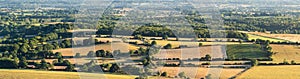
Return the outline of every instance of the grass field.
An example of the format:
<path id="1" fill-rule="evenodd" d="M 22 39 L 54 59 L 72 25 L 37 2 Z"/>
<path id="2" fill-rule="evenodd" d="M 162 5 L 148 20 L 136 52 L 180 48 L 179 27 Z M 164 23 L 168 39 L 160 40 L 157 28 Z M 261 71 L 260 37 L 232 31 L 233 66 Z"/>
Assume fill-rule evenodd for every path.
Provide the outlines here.
<path id="1" fill-rule="evenodd" d="M 185 72 L 186 76 L 190 77 L 192 79 L 198 79 L 205 78 L 205 76 L 206 76 L 208 72 L 212 72 L 209 70 L 214 68 L 209 68 L 193 67 L 162 67 L 158 68 L 158 69 L 163 72 L 167 72 L 168 76 L 173 77 L 177 76 L 180 72 Z M 244 69 L 225 68 L 220 68 L 222 69 L 217 69 L 221 71 L 220 74 L 220 79 L 227 79 L 232 77 L 236 75 L 240 72 L 244 70 Z M 215 67 L 214 69 L 216 69 Z"/>
<path id="2" fill-rule="evenodd" d="M 266 59 L 269 57 L 269 53 L 266 53 L 268 52 L 262 50 L 260 45 L 254 44 L 240 44 L 238 45 L 227 45 L 227 50 L 226 48 L 227 55 L 228 57 L 233 59 L 246 58 L 251 58 Z"/>
<path id="3" fill-rule="evenodd" d="M 254 67 L 248 70 L 242 74 L 236 77 L 238 78 L 235 79 L 300 79 L 300 66 L 256 66 L 258 67 Z"/>
<path id="4" fill-rule="evenodd" d="M 99 78 L 104 79 L 134 79 L 135 77 L 136 76 L 122 75 L 118 75 L 108 74 L 102 75 L 104 74 L 87 73 L 68 72 L 60 72 L 46 71 L 28 70 L 14 70 L 4 69 L 0 69 L 0 79 L 101 79 Z"/>
<path id="5" fill-rule="evenodd" d="M 272 56 L 274 62 L 283 62 L 284 58 L 285 59 L 288 61 L 295 60 L 293 61 L 300 62 L 300 47 L 291 45 L 279 45 L 271 44 L 272 49 L 272 53 L 273 51 L 274 53 Z"/>

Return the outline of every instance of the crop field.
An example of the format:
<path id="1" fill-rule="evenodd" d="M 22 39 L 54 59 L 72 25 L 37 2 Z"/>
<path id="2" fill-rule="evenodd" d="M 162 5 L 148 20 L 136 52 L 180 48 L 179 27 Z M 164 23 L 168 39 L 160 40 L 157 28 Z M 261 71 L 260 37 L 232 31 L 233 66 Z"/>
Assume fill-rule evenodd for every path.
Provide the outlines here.
<path id="1" fill-rule="evenodd" d="M 237 79 L 299 79 L 300 77 L 300 66 L 256 66 L 258 67 L 254 67 L 248 70 L 242 74 L 238 76 L 237 75 Z"/>
<path id="2" fill-rule="evenodd" d="M 254 32 L 249 32 L 249 34 L 254 34 L 262 36 L 267 37 L 273 38 L 286 40 L 296 42 L 298 42 L 296 41 L 300 42 L 300 35 L 298 34 L 272 34 L 268 33 Z"/>
<path id="3" fill-rule="evenodd" d="M 67 72 L 46 71 L 28 70 L 17 70 L 1 69 L 0 72 L 0 79 L 79 79 L 83 78 L 88 79 L 97 79 L 101 78 L 112 79 L 133 79 L 136 77 L 134 76 L 125 75 L 121 75 L 105 74 L 106 75 L 101 74 L 89 73 L 85 73 Z"/>
<path id="4" fill-rule="evenodd" d="M 174 49 L 163 49 L 158 53 L 154 55 L 154 57 L 159 58 L 179 58 L 183 59 L 194 58 L 198 58 L 203 57 L 207 54 L 211 55 L 213 59 L 214 58 L 222 58 L 226 57 L 225 52 L 224 46 L 220 46 L 221 45 L 217 46 L 206 46 L 194 48 L 190 48 Z"/>
<path id="5" fill-rule="evenodd" d="M 279 45 L 271 44 L 272 49 L 272 53 L 273 51 L 274 53 L 272 56 L 274 62 L 283 62 L 284 59 L 288 60 L 286 61 L 291 61 L 293 60 L 297 62 L 300 62 L 300 48 L 299 46 L 287 45 Z"/>
<path id="6" fill-rule="evenodd" d="M 266 53 L 268 52 L 262 50 L 260 46 L 261 45 L 253 44 L 241 44 L 237 45 L 228 45 L 226 51 L 227 51 L 227 55 L 228 57 L 233 59 L 246 58 L 252 58 L 265 59 L 269 57 L 269 53 Z"/>
<path id="7" fill-rule="evenodd" d="M 161 68 L 157 68 L 162 72 L 167 72 L 168 76 L 173 77 L 177 76 L 180 72 L 185 72 L 186 76 L 191 77 L 189 78 L 196 79 L 205 78 L 205 76 L 206 76 L 208 72 L 211 72 L 214 71 L 212 70 L 217 68 L 208 68 L 194 67 L 193 67 L 159 67 Z M 245 69 L 229 68 L 220 68 L 222 69 L 218 69 L 216 70 L 221 71 L 220 74 L 220 79 L 227 79 L 232 77 L 243 71 Z"/>
<path id="8" fill-rule="evenodd" d="M 61 52 L 63 56 L 73 56 L 77 53 L 79 53 L 83 56 L 88 55 L 86 54 L 90 51 L 95 51 L 103 49 L 103 50 L 107 50 L 111 51 L 116 50 L 120 50 L 122 52 L 128 52 L 130 50 L 135 50 L 139 48 L 133 45 L 131 45 L 127 43 L 112 43 L 110 44 L 104 44 L 92 46 L 80 47 L 72 48 L 68 48 L 53 50 L 53 52 Z"/>

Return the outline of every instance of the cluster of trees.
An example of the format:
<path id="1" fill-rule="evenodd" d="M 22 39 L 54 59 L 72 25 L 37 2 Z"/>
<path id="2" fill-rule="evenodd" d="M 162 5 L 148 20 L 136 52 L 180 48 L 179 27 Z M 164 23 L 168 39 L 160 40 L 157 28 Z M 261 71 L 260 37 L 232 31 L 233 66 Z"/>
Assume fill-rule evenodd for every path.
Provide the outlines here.
<path id="1" fill-rule="evenodd" d="M 90 62 L 85 64 L 80 67 L 80 70 L 86 72 L 95 72 L 99 71 L 108 72 L 115 73 L 116 72 L 120 72 L 120 67 L 115 63 L 104 64 L 98 65 L 96 60 L 91 60 Z"/>
<path id="2" fill-rule="evenodd" d="M 253 31 L 257 31 L 262 32 L 271 31 L 271 33 L 279 33 L 283 34 L 286 33 L 299 34 L 300 32 L 299 28 L 300 29 L 299 19 L 297 18 L 291 17 L 281 14 L 276 13 L 262 14 L 265 12 L 258 12 L 255 14 L 259 14 L 261 15 L 243 14 L 233 14 L 232 10 L 228 12 L 224 11 L 226 12 L 222 12 L 227 18 L 224 17 L 224 24 L 228 26 L 230 26 L 225 29 L 230 30 L 236 30 Z M 235 17 L 239 17 L 240 18 L 235 18 Z"/>

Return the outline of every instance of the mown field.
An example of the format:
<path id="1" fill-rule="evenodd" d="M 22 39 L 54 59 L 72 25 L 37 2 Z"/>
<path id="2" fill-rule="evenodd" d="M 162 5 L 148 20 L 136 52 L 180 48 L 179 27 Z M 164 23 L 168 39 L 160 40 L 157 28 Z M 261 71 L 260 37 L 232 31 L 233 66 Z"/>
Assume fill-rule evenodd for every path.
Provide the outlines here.
<path id="1" fill-rule="evenodd" d="M 272 49 L 272 53 L 273 51 L 274 53 L 272 56 L 274 62 L 283 62 L 284 60 L 291 61 L 293 60 L 297 62 L 300 62 L 300 48 L 299 46 L 287 45 L 281 45 L 271 44 Z"/>
<path id="2" fill-rule="evenodd" d="M 253 59 L 251 58 L 260 59 L 266 59 L 268 58 L 270 54 L 267 52 L 261 49 L 261 46 L 256 44 L 240 44 L 236 45 L 227 45 L 226 52 L 227 52 L 227 56 L 231 59 L 237 59 L 246 58 L 250 59 L 248 58 Z"/>
<path id="3" fill-rule="evenodd" d="M 254 67 L 248 70 L 242 74 L 236 77 L 238 78 L 235 79 L 300 79 L 300 66 L 256 66 L 258 67 Z"/>
<path id="4" fill-rule="evenodd" d="M 198 79 L 205 78 L 205 77 L 208 73 L 209 72 L 213 72 L 213 68 L 209 68 L 193 67 L 162 67 L 158 68 L 160 71 L 167 72 L 168 76 L 172 77 L 179 76 L 177 75 L 181 72 L 185 72 L 186 76 L 188 76 L 192 79 Z M 245 69 L 239 69 L 235 68 L 237 69 L 231 68 L 222 68 L 218 69 L 214 68 L 216 70 L 221 72 L 217 73 L 220 74 L 220 79 L 227 79 L 232 77 L 236 75 Z"/>
<path id="5" fill-rule="evenodd" d="M 68 72 L 45 71 L 29 70 L 14 70 L 4 69 L 0 69 L 0 79 L 134 79 L 135 77 L 136 76 L 122 75 L 118 75 L 108 74 L 102 75 L 104 74 L 87 73 Z"/>

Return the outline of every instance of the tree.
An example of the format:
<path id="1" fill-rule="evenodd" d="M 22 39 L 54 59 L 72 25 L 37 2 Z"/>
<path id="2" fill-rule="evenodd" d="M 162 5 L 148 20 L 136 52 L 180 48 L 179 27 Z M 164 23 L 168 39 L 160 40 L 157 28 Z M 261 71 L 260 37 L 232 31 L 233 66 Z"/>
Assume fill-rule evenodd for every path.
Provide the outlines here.
<path id="1" fill-rule="evenodd" d="M 80 53 L 76 53 L 75 56 L 75 58 L 80 58 L 81 57 Z"/>
<path id="2" fill-rule="evenodd" d="M 208 61 L 212 60 L 211 56 L 208 54 L 206 56 L 205 54 L 205 59 Z"/>
<path id="3" fill-rule="evenodd" d="M 284 58 L 283 63 L 284 65 L 288 65 L 290 63 L 285 59 Z"/>
<path id="4" fill-rule="evenodd" d="M 164 72 L 160 75 L 166 77 L 167 77 L 167 72 Z"/>
<path id="5" fill-rule="evenodd" d="M 55 47 L 51 44 L 48 44 L 44 45 L 44 50 L 53 50 Z"/>
<path id="6" fill-rule="evenodd" d="M 162 38 L 163 40 L 167 40 L 168 39 L 168 35 L 163 35 Z"/>
<path id="7" fill-rule="evenodd" d="M 157 42 L 156 41 L 152 41 L 151 44 L 151 46 L 153 46 L 157 44 Z"/>
<path id="8" fill-rule="evenodd" d="M 55 58 L 62 58 L 62 53 L 61 52 L 57 52 L 53 55 L 55 55 Z"/>
<path id="9" fill-rule="evenodd" d="M 184 72 L 181 72 L 177 75 L 181 78 L 182 78 L 186 77 Z"/>
<path id="10" fill-rule="evenodd" d="M 297 64 L 293 59 L 291 62 L 292 66 L 293 65 Z"/>
<path id="11" fill-rule="evenodd" d="M 75 69 L 74 70 L 75 67 L 71 64 L 67 65 L 67 66 L 65 70 L 68 71 L 74 71 Z"/>
<path id="12" fill-rule="evenodd" d="M 5 58 L 0 58 L 0 64 L 1 62 L 0 67 L 1 68 L 17 68 L 18 67 L 18 63 L 16 62 L 19 62 L 15 59 Z"/>
<path id="13" fill-rule="evenodd" d="M 28 49 L 24 46 L 22 46 L 19 50 L 21 51 L 19 52 L 26 53 L 28 52 Z"/>
<path id="14" fill-rule="evenodd" d="M 106 55 L 106 54 L 105 50 L 100 50 L 96 51 L 96 56 L 99 57 L 105 57 Z"/>
<path id="15" fill-rule="evenodd" d="M 204 44 L 201 43 L 200 42 L 198 46 L 200 47 Z"/>
<path id="16" fill-rule="evenodd" d="M 251 66 L 257 66 L 258 64 L 258 60 L 256 59 L 251 59 L 250 62 L 251 62 Z"/>
<path id="17" fill-rule="evenodd" d="M 143 38 L 143 36 L 139 34 L 137 35 L 136 36 L 135 34 L 134 39 L 137 39 L 142 40 Z"/>
<path id="18" fill-rule="evenodd" d="M 211 74 L 207 74 L 209 75 L 205 76 L 205 79 L 212 79 Z"/>
<path id="19" fill-rule="evenodd" d="M 170 43 L 166 45 L 163 47 L 166 49 L 171 49 L 172 47 L 172 45 Z"/>
<path id="20" fill-rule="evenodd" d="M 46 69 L 47 70 L 49 66 L 45 59 L 42 59 L 40 63 L 41 63 L 39 68 L 42 69 Z"/>
<path id="21" fill-rule="evenodd" d="M 19 67 L 22 68 L 26 68 L 28 64 L 26 61 L 26 58 L 25 57 L 21 57 L 20 61 L 19 62 Z"/>
<path id="22" fill-rule="evenodd" d="M 116 64 L 112 64 L 112 65 L 109 70 L 109 72 L 116 72 L 120 69 L 118 65 Z"/>
<path id="23" fill-rule="evenodd" d="M 94 51 L 89 51 L 89 54 L 88 52 L 87 57 L 95 57 L 95 55 Z"/>

